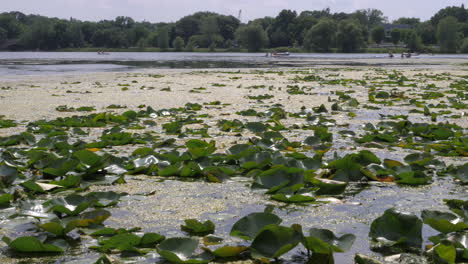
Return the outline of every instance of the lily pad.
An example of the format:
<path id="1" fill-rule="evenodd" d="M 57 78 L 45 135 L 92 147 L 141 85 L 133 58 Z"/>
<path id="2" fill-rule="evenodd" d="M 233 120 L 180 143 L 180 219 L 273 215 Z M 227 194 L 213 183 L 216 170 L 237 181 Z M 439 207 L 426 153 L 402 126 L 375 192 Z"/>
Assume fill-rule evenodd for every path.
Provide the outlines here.
<path id="1" fill-rule="evenodd" d="M 203 253 L 199 255 L 193 255 L 198 247 L 199 242 L 195 239 L 189 238 L 169 238 L 160 243 L 157 247 L 157 250 L 160 255 L 167 260 L 173 263 L 181 263 L 192 264 L 207 263 L 213 260 L 214 256 L 208 252 Z"/>
<path id="2" fill-rule="evenodd" d="M 253 213 L 246 216 L 242 218 L 234 224 L 229 235 L 241 238 L 245 240 L 250 240 L 254 239 L 258 232 L 263 228 L 268 225 L 274 224 L 278 225 L 283 221 L 279 217 L 271 213 L 260 213 Z"/>
<path id="3" fill-rule="evenodd" d="M 430 210 L 423 210 L 421 216 L 425 224 L 427 224 L 436 230 L 445 234 L 453 232 L 461 231 L 467 229 L 468 229 L 468 224 L 463 221 L 464 220 L 458 217 L 458 216 L 451 213 L 442 212 Z"/>
<path id="4" fill-rule="evenodd" d="M 422 222 L 416 215 L 397 211 L 394 207 L 385 211 L 383 215 L 372 222 L 369 235 L 372 239 L 374 250 L 386 250 L 388 249 L 393 252 L 419 251 L 422 244 Z"/>
<path id="5" fill-rule="evenodd" d="M 303 237 L 301 227 L 298 225 L 294 225 L 290 227 L 281 226 L 274 224 L 265 227 L 256 235 L 253 241 L 251 246 L 252 256 L 255 258 L 265 258 L 269 259 L 273 258 L 277 258 L 286 253 L 294 248 L 302 241 Z"/>
<path id="6" fill-rule="evenodd" d="M 184 219 L 185 225 L 181 225 L 181 229 L 186 232 L 190 234 L 190 235 L 203 236 L 214 233 L 215 227 L 214 223 L 212 221 L 208 220 L 202 223 L 195 219 L 186 219 L 185 221 Z"/>
<path id="7" fill-rule="evenodd" d="M 7 238 L 4 237 L 3 239 L 8 245 L 12 249 L 18 252 L 27 253 L 55 253 L 55 254 L 64 252 L 64 249 L 55 245 L 50 244 L 46 244 L 40 241 L 37 237 L 26 236 L 25 237 L 21 237 L 14 239 L 16 240 L 11 241 Z"/>

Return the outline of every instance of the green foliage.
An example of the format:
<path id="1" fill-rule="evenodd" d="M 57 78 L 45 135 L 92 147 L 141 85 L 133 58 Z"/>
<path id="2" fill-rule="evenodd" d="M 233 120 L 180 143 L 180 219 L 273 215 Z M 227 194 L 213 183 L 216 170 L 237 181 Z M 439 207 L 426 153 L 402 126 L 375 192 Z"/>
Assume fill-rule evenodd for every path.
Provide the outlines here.
<path id="1" fill-rule="evenodd" d="M 372 222 L 369 235 L 372 239 L 373 245 L 373 249 L 378 250 L 388 250 L 394 252 L 398 252 L 419 251 L 422 244 L 422 221 L 415 215 L 398 211 L 393 208 L 385 211 L 383 215 Z"/>
<path id="2" fill-rule="evenodd" d="M 360 24 L 352 20 L 344 20 L 346 21 L 341 21 L 338 25 L 337 40 L 337 44 L 340 51 L 345 52 L 356 52 L 360 50 L 365 47 L 364 29 L 362 28 Z"/>
<path id="3" fill-rule="evenodd" d="M 334 21 L 330 19 L 322 19 L 315 25 L 308 30 L 305 35 L 304 40 L 304 48 L 309 51 L 328 52 L 332 46 L 335 38 L 336 26 Z"/>
<path id="4" fill-rule="evenodd" d="M 173 42 L 173 46 L 175 51 L 182 51 L 184 48 L 185 44 L 184 39 L 179 36 L 175 38 Z"/>
<path id="5" fill-rule="evenodd" d="M 249 52 L 256 52 L 260 50 L 268 45 L 268 37 L 266 33 L 262 27 L 258 25 L 249 25 L 241 27 L 236 31 L 236 39 L 243 47 L 247 48 Z"/>
<path id="6" fill-rule="evenodd" d="M 449 16 L 439 21 L 437 28 L 437 36 L 439 43 L 441 52 L 448 53 L 455 53 L 457 50 L 457 44 L 458 38 L 457 40 L 458 23 L 457 18 Z"/>
<path id="7" fill-rule="evenodd" d="M 371 34 L 372 38 L 375 43 L 379 44 L 384 40 L 385 36 L 385 30 L 383 26 L 378 26 L 374 28 L 373 28 L 371 32 Z"/>

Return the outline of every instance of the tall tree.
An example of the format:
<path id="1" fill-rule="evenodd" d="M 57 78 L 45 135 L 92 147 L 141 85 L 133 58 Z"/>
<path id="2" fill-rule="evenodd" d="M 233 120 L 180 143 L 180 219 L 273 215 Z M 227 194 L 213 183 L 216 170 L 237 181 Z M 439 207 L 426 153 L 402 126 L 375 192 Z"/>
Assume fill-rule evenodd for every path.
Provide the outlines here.
<path id="1" fill-rule="evenodd" d="M 365 43 L 364 30 L 361 25 L 357 22 L 353 20 L 344 20 L 339 23 L 338 27 L 337 40 L 337 44 L 340 51 L 345 52 L 356 52 L 360 50 L 365 47 Z"/>
<path id="2" fill-rule="evenodd" d="M 336 26 L 333 20 L 325 18 L 320 20 L 317 24 L 310 28 L 307 32 L 304 39 L 304 46 L 308 51 L 329 52 L 333 44 L 335 38 Z"/>
<path id="3" fill-rule="evenodd" d="M 383 26 L 376 26 L 378 27 L 374 27 L 371 32 L 372 38 L 373 39 L 375 43 L 380 44 L 385 38 L 385 30 Z"/>
<path id="4" fill-rule="evenodd" d="M 451 53 L 455 53 L 457 50 L 457 39 L 458 23 L 456 18 L 450 16 L 442 19 L 439 23 L 437 29 L 437 36 L 439 43 L 441 52 Z"/>
<path id="5" fill-rule="evenodd" d="M 236 39 L 243 47 L 247 48 L 249 52 L 256 52 L 267 46 L 268 42 L 268 38 L 267 34 L 261 26 L 257 24 L 252 24 L 245 26 L 241 26 L 236 32 Z"/>

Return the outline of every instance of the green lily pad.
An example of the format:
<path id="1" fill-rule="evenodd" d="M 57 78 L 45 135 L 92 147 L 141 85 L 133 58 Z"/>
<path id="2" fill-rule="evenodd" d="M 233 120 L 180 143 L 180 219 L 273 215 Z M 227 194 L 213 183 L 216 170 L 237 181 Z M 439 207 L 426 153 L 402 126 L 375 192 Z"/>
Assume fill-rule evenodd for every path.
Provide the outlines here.
<path id="1" fill-rule="evenodd" d="M 190 235 L 203 236 L 214 233 L 215 227 L 214 223 L 212 221 L 208 220 L 202 223 L 195 219 L 186 219 L 185 221 L 184 219 L 185 225 L 181 225 L 181 229 L 186 232 L 190 234 Z"/>
<path id="2" fill-rule="evenodd" d="M 378 250 L 382 250 L 389 249 L 393 252 L 405 252 L 409 250 L 420 250 L 422 243 L 422 222 L 416 215 L 397 211 L 394 207 L 385 211 L 383 215 L 372 222 L 369 234 L 369 237 L 372 238 L 373 245 L 373 249 Z"/>
<path id="3" fill-rule="evenodd" d="M 431 178 L 427 176 L 424 172 L 420 171 L 409 171 L 398 174 L 396 181 L 396 182 L 400 184 L 413 185 L 423 185 L 430 184 L 431 180 Z"/>
<path id="4" fill-rule="evenodd" d="M 233 258 L 237 257 L 241 254 L 249 249 L 249 247 L 241 246 L 225 246 L 221 247 L 216 249 L 217 250 L 212 250 L 208 248 L 202 248 L 205 250 L 211 253 L 215 256 L 219 258 Z"/>
<path id="5" fill-rule="evenodd" d="M 242 218 L 233 225 L 231 230 L 230 235 L 241 238 L 245 240 L 250 240 L 254 239 L 258 232 L 263 228 L 268 225 L 274 224 L 278 225 L 283 221 L 279 217 L 273 214 L 269 213 L 265 213 L 253 213 L 246 216 Z"/>
<path id="6" fill-rule="evenodd" d="M 262 133 L 266 131 L 267 130 L 267 126 L 265 124 L 258 122 L 249 122 L 245 124 L 245 127 L 251 131 L 255 133 Z"/>
<path id="7" fill-rule="evenodd" d="M 72 221 L 67 224 L 65 224 L 59 221 L 54 221 L 50 222 L 38 225 L 40 228 L 57 236 L 64 236 L 68 233 L 72 231 L 76 227 L 75 222 Z"/>
<path id="8" fill-rule="evenodd" d="M 68 216 L 74 216 L 78 215 L 85 210 L 93 205 L 93 201 L 86 197 L 74 194 L 72 194 L 64 198 L 57 198 L 49 201 L 43 204 L 49 208 L 48 211 L 53 212 L 57 214 L 65 214 Z"/>
<path id="9" fill-rule="evenodd" d="M 157 250 L 160 256 L 173 263 L 199 264 L 200 263 L 208 263 L 214 259 L 214 257 L 211 253 L 207 252 L 203 253 L 199 255 L 193 255 L 195 251 L 198 247 L 198 240 L 190 238 L 176 238 L 178 237 L 166 239 L 157 246 Z"/>
<path id="10" fill-rule="evenodd" d="M 9 239 L 4 237 L 3 239 L 8 245 L 12 249 L 18 252 L 27 253 L 55 253 L 55 254 L 64 252 L 64 249 L 55 245 L 50 244 L 46 244 L 42 242 L 36 237 L 27 236 L 25 237 L 20 237 L 10 242 Z"/>
<path id="11" fill-rule="evenodd" d="M 100 241 L 100 246 L 93 249 L 97 249 L 102 252 L 108 252 L 111 250 L 125 251 L 138 252 L 137 248 L 136 247 L 140 244 L 141 240 L 141 238 L 137 235 L 129 233 L 126 233 L 122 234 L 118 234 L 114 236 L 109 239 Z"/>
<path id="12" fill-rule="evenodd" d="M 18 170 L 14 167 L 4 162 L 0 162 L 0 184 L 4 186 L 10 186 L 15 180 L 18 176 Z"/>
<path id="13" fill-rule="evenodd" d="M 337 195 L 343 193 L 348 185 L 348 183 L 347 182 L 337 181 L 327 179 L 317 178 L 311 178 L 311 183 L 315 186 L 319 188 L 315 193 L 318 195 Z"/>
<path id="14" fill-rule="evenodd" d="M 332 231 L 326 229 L 322 229 L 312 228 L 309 232 L 309 236 L 304 239 L 303 243 L 306 249 L 311 250 L 315 254 L 331 254 L 334 252 L 345 252 L 349 250 L 354 242 L 356 238 L 353 234 L 346 234 L 340 237 L 336 237 Z"/>
<path id="15" fill-rule="evenodd" d="M 216 150 L 215 144 L 214 140 L 209 143 L 206 142 L 201 140 L 193 139 L 194 140 L 189 140 L 186 144 L 188 151 L 194 159 L 196 159 L 207 156 L 211 154 Z"/>
<path id="16" fill-rule="evenodd" d="M 290 227 L 281 226 L 274 224 L 265 227 L 256 235 L 251 245 L 252 256 L 255 258 L 265 258 L 269 259 L 273 258 L 277 258 L 286 253 L 294 248 L 302 241 L 303 237 L 300 225 L 294 225 Z"/>
<path id="17" fill-rule="evenodd" d="M 453 232 L 461 231 L 467 229 L 468 229 L 468 224 L 461 219 L 457 216 L 451 213 L 442 212 L 430 210 L 422 210 L 421 216 L 425 224 L 427 224 L 436 230 L 445 234 Z"/>
<path id="18" fill-rule="evenodd" d="M 4 194 L 0 194 L 0 207 L 8 206 L 9 205 L 12 200 L 13 202 L 14 196 L 11 194 L 6 193 Z"/>

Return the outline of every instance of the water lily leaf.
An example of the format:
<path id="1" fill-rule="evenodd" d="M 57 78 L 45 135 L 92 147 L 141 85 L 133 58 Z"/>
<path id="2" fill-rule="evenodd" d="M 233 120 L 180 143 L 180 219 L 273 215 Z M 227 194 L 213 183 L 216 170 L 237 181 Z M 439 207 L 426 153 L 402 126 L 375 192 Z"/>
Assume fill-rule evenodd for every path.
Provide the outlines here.
<path id="1" fill-rule="evenodd" d="M 289 186 L 303 183 L 304 179 L 303 170 L 296 168 L 289 168 L 285 166 L 280 165 L 268 170 L 263 172 L 255 177 L 254 184 L 253 186 L 256 187 L 270 189 L 269 193 L 273 193 L 274 191 L 289 185 Z"/>
<path id="2" fill-rule="evenodd" d="M 181 229 L 186 232 L 190 234 L 190 235 L 203 236 L 214 233 L 215 227 L 214 223 L 212 221 L 208 220 L 202 223 L 195 219 L 186 219 L 185 221 L 184 219 L 185 225 L 181 225 Z"/>
<path id="3" fill-rule="evenodd" d="M 136 247 L 140 244 L 141 240 L 141 238 L 137 235 L 129 233 L 126 233 L 122 234 L 118 234 L 106 240 L 102 240 L 98 243 L 102 246 L 96 247 L 93 248 L 96 249 L 102 252 L 108 252 L 111 250 L 128 251 L 135 252 L 139 252 Z"/>
<path id="4" fill-rule="evenodd" d="M 82 179 L 81 176 L 77 175 L 67 175 L 65 178 L 59 181 L 51 181 L 51 184 L 59 185 L 59 186 L 67 188 L 71 188 L 79 186 L 79 183 L 80 185 Z"/>
<path id="5" fill-rule="evenodd" d="M 13 202 L 14 196 L 11 194 L 6 193 L 4 194 L 0 194 L 0 207 L 8 206 L 9 205 L 12 200 Z"/>
<path id="6" fill-rule="evenodd" d="M 0 184 L 4 186 L 10 186 L 15 180 L 18 176 L 18 170 L 14 167 L 5 162 L 0 162 Z"/>
<path id="7" fill-rule="evenodd" d="M 337 195 L 343 193 L 348 185 L 348 183 L 347 182 L 337 181 L 327 179 L 317 178 L 311 178 L 311 183 L 315 186 L 319 188 L 315 193 L 318 195 Z"/>
<path id="8" fill-rule="evenodd" d="M 85 197 L 92 201 L 93 201 L 93 206 L 96 207 L 107 207 L 112 206 L 117 204 L 122 195 L 112 191 L 108 191 L 110 192 L 94 192 L 88 193 Z"/>
<path id="9" fill-rule="evenodd" d="M 251 246 L 252 256 L 255 258 L 277 258 L 286 253 L 298 245 L 302 241 L 303 237 L 300 225 L 294 225 L 290 227 L 281 226 L 274 224 L 265 227 L 256 235 L 253 241 Z"/>
<path id="10" fill-rule="evenodd" d="M 40 241 L 38 238 L 29 236 L 24 236 L 26 237 L 19 237 L 12 241 L 7 243 L 10 248 L 18 252 L 27 253 L 60 253 L 64 252 L 64 249 L 55 245 L 50 244 L 46 244 Z"/>
<path id="11" fill-rule="evenodd" d="M 57 214 L 65 214 L 68 216 L 75 216 L 79 214 L 85 210 L 93 205 L 93 201 L 85 197 L 78 195 L 72 194 L 64 198 L 58 198 L 50 200 L 44 204 L 44 205 L 49 207 L 48 212 L 53 212 Z"/>
<path id="12" fill-rule="evenodd" d="M 213 260 L 214 256 L 210 253 L 206 252 L 196 256 L 193 255 L 195 251 L 198 247 L 198 240 L 190 238 L 169 238 L 160 243 L 157 247 L 157 250 L 160 255 L 167 260 L 173 263 L 183 263 L 190 264 L 207 263 Z"/>
<path id="13" fill-rule="evenodd" d="M 321 142 L 321 141 L 320 137 L 316 136 L 311 136 L 307 137 L 304 141 L 304 144 L 311 146 L 315 146 L 320 144 Z"/>
<path id="14" fill-rule="evenodd" d="M 326 229 L 322 229 L 312 228 L 309 232 L 309 236 L 304 239 L 303 243 L 306 249 L 311 250 L 315 254 L 331 254 L 334 252 L 345 252 L 349 250 L 354 242 L 356 238 L 353 234 L 346 234 L 340 237 L 336 237 L 332 231 Z"/>
<path id="15" fill-rule="evenodd" d="M 100 162 L 102 158 L 98 155 L 91 151 L 85 150 L 81 150 L 74 153 L 73 156 L 77 158 L 83 163 L 89 166 L 94 166 Z"/>
<path id="16" fill-rule="evenodd" d="M 383 163 L 384 163 L 385 167 L 390 168 L 388 169 L 392 169 L 396 167 L 403 167 L 404 165 L 404 164 L 400 162 L 395 160 L 385 159 Z"/>
<path id="17" fill-rule="evenodd" d="M 217 250 L 212 250 L 208 248 L 202 248 L 205 250 L 211 253 L 215 256 L 219 258 L 232 258 L 237 257 L 241 254 L 249 249 L 248 247 L 242 246 L 225 246 L 221 247 L 216 249 Z"/>
<path id="18" fill-rule="evenodd" d="M 161 235 L 157 233 L 145 233 L 142 237 L 140 242 L 139 247 L 143 247 L 148 248 L 152 247 L 158 244 L 165 239 L 165 236 Z"/>
<path id="19" fill-rule="evenodd" d="M 51 222 L 50 222 L 38 225 L 40 228 L 46 231 L 56 235 L 59 236 L 64 236 L 71 231 L 76 227 L 75 223 L 72 221 L 67 224 L 62 223 L 59 221 L 53 221 Z"/>
<path id="20" fill-rule="evenodd" d="M 186 146 L 193 159 L 196 159 L 207 156 L 213 153 L 216 149 L 215 145 L 215 141 L 212 141 L 208 143 L 202 140 L 192 139 L 194 140 L 189 140 L 186 144 Z"/>
<path id="21" fill-rule="evenodd" d="M 466 220 L 467 218 L 468 220 L 468 201 L 464 200 L 451 199 L 449 200 L 444 200 L 445 203 L 449 206 L 450 210 Z"/>
<path id="22" fill-rule="evenodd" d="M 380 159 L 371 152 L 366 150 L 364 150 L 357 153 L 349 154 L 340 159 L 335 160 L 330 162 L 329 166 L 334 172 L 330 179 L 338 181 L 342 181 L 346 182 L 353 181 L 359 181 L 366 176 L 362 171 L 362 167 L 372 164 L 379 164 L 381 163 Z"/>
<path id="23" fill-rule="evenodd" d="M 450 264 L 455 263 L 456 259 L 457 256 L 455 247 L 452 244 L 448 243 L 440 243 L 433 248 L 433 250 L 437 256 L 437 257 Z"/>
<path id="24" fill-rule="evenodd" d="M 290 192 L 286 193 L 278 193 L 271 196 L 272 199 L 278 201 L 288 203 L 295 203 L 299 204 L 304 203 L 308 203 L 315 202 L 316 200 L 312 193 L 297 193 Z M 281 189 L 280 192 L 282 191 Z"/>
<path id="25" fill-rule="evenodd" d="M 203 244 L 206 246 L 214 245 L 218 245 L 222 243 L 223 239 L 223 238 L 215 236 L 212 236 L 211 235 L 203 237 Z"/>
<path id="26" fill-rule="evenodd" d="M 460 180 L 463 184 L 468 184 L 468 163 L 465 163 L 465 164 L 459 167 L 458 168 L 456 172 L 455 177 Z"/>
<path id="27" fill-rule="evenodd" d="M 431 178 L 428 177 L 424 172 L 420 171 L 409 171 L 398 174 L 396 181 L 396 182 L 400 184 L 415 185 L 421 185 L 430 184 Z"/>
<path id="28" fill-rule="evenodd" d="M 57 159 L 50 163 L 47 168 L 44 168 L 43 171 L 44 174 L 51 175 L 57 177 L 63 176 L 67 173 L 75 169 L 76 167 L 79 163 L 79 161 L 75 159 L 61 158 L 63 159 Z"/>
<path id="29" fill-rule="evenodd" d="M 266 131 L 267 130 L 267 126 L 265 124 L 258 122 L 249 122 L 245 124 L 245 127 L 251 131 L 255 133 L 262 133 Z"/>
<path id="30" fill-rule="evenodd" d="M 105 220 L 111 216 L 111 213 L 105 210 L 99 209 L 93 211 L 82 213 L 77 220 L 74 220 L 77 227 L 88 227 L 91 225 L 98 225 L 102 224 Z"/>
<path id="31" fill-rule="evenodd" d="M 399 252 L 403 252 L 414 249 L 419 250 L 422 244 L 422 222 L 416 215 L 397 211 L 394 207 L 385 211 L 383 215 L 372 222 L 369 234 L 373 241 L 374 250 L 390 248 L 394 251 Z"/>
<path id="32" fill-rule="evenodd" d="M 274 224 L 278 225 L 283 221 L 279 217 L 273 214 L 269 213 L 252 213 L 242 218 L 233 225 L 231 231 L 229 235 L 241 238 L 245 240 L 250 240 L 254 239 L 258 232 L 263 228 L 268 225 Z"/>
<path id="33" fill-rule="evenodd" d="M 421 216 L 425 224 L 427 224 L 436 230 L 445 234 L 453 232 L 461 231 L 467 229 L 468 229 L 468 224 L 461 219 L 457 216 L 451 213 L 448 213 L 430 210 L 423 210 Z"/>

